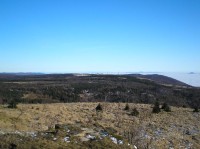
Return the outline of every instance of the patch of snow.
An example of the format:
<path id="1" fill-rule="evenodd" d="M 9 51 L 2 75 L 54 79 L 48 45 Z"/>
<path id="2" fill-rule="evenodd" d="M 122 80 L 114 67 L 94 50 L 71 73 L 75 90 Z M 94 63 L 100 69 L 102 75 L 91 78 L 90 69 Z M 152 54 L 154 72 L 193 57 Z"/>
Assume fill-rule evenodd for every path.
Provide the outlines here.
<path id="1" fill-rule="evenodd" d="M 4 135 L 5 133 L 6 132 L 0 131 L 0 135 Z"/>
<path id="2" fill-rule="evenodd" d="M 23 135 L 23 133 L 18 131 L 15 131 L 15 134 L 22 135 Z"/>
<path id="3" fill-rule="evenodd" d="M 71 132 L 69 131 L 71 130 L 67 130 L 67 133 Z"/>
<path id="4" fill-rule="evenodd" d="M 96 139 L 95 138 L 95 136 L 89 135 L 87 135 L 86 138 L 92 140 Z"/>
<path id="5" fill-rule="evenodd" d="M 118 144 L 123 144 L 123 141 L 122 140 L 118 140 Z"/>
<path id="6" fill-rule="evenodd" d="M 146 139 L 150 139 L 152 137 L 146 134 L 144 136 Z"/>
<path id="7" fill-rule="evenodd" d="M 57 139 L 58 138 L 53 138 L 53 141 L 56 141 Z"/>
<path id="8" fill-rule="evenodd" d="M 158 128 L 154 133 L 158 136 L 161 136 L 162 135 L 162 131 Z"/>
<path id="9" fill-rule="evenodd" d="M 27 132 L 27 136 L 28 135 L 34 138 L 35 137 L 37 137 L 37 134 L 34 132 Z"/>
<path id="10" fill-rule="evenodd" d="M 118 143 L 116 138 L 114 137 L 110 137 L 110 139 L 111 139 L 113 143 L 117 144 Z"/>
<path id="11" fill-rule="evenodd" d="M 108 132 L 104 131 L 100 131 L 100 135 L 103 137 L 107 137 L 109 135 Z"/>

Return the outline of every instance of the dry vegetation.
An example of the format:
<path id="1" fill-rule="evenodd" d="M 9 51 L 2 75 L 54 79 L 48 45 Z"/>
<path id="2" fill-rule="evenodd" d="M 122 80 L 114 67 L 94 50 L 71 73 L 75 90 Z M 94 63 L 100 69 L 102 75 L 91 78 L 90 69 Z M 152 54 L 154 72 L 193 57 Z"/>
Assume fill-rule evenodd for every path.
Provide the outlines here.
<path id="1" fill-rule="evenodd" d="M 129 104 L 130 110 L 124 111 L 125 103 L 101 103 L 103 110 L 102 112 L 96 112 L 95 108 L 99 103 L 59 103 L 57 104 L 19 104 L 17 109 L 10 109 L 0 106 L 0 148 L 7 147 L 12 143 L 16 144 L 20 148 L 66 148 L 64 147 L 73 148 L 129 148 L 133 145 L 137 146 L 139 148 L 188 148 L 200 148 L 200 113 L 193 113 L 191 108 L 180 108 L 172 107 L 172 112 L 165 112 L 163 111 L 158 114 L 152 114 L 152 105 L 142 104 Z M 89 134 L 99 137 L 100 130 L 104 130 L 119 140 L 123 140 L 123 144 L 121 145 L 113 143 L 109 137 L 93 141 L 83 141 L 85 136 Z M 62 131 L 49 137 L 41 135 L 44 133 L 51 133 L 55 132 L 55 125 L 57 124 L 66 125 L 71 131 L 73 130 L 77 133 L 70 134 L 70 142 L 68 143 L 62 140 L 68 132 Z M 132 108 L 137 108 L 139 114 L 137 117 L 130 114 Z M 132 145 L 128 146 L 128 142 Z M 54 137 L 56 140 L 52 141 Z"/>

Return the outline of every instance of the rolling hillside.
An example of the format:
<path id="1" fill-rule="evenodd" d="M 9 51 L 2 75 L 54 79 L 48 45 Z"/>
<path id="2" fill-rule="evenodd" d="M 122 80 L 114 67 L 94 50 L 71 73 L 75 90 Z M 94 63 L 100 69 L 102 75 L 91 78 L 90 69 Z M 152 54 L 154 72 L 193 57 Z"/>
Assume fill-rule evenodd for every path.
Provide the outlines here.
<path id="1" fill-rule="evenodd" d="M 14 99 L 16 102 L 27 103 L 46 103 L 69 102 L 93 102 L 97 101 L 102 102 L 102 101 L 113 102 L 128 102 L 152 104 L 157 100 L 161 102 L 166 102 L 171 105 L 178 106 L 188 106 L 192 107 L 200 104 L 200 89 L 198 88 L 192 87 L 178 81 L 165 76 L 155 75 L 96 75 L 64 74 L 60 74 L 26 75 L 16 75 L 10 74 L 6 75 L 0 75 L 0 103 L 7 103 Z"/>

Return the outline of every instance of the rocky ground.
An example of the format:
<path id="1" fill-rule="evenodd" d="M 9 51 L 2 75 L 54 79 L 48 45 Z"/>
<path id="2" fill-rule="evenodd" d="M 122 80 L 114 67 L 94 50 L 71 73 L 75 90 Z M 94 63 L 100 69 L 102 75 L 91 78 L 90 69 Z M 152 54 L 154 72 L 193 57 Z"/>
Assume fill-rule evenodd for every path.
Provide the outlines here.
<path id="1" fill-rule="evenodd" d="M 196 149 L 200 148 L 200 113 L 194 113 L 192 109 L 188 108 L 182 108 L 172 107 L 172 112 L 166 112 L 162 111 L 157 114 L 152 114 L 152 105 L 140 104 L 129 104 L 130 110 L 124 111 L 125 105 L 124 103 L 101 103 L 103 110 L 98 112 L 95 109 L 98 103 L 67 103 L 65 104 L 61 103 L 59 104 L 19 104 L 17 109 L 9 109 L 5 106 L 0 106 L 0 148 L 60 148 L 134 148 L 169 149 L 184 148 L 188 149 L 192 148 Z M 139 115 L 135 116 L 131 115 L 132 108 L 137 108 Z"/>

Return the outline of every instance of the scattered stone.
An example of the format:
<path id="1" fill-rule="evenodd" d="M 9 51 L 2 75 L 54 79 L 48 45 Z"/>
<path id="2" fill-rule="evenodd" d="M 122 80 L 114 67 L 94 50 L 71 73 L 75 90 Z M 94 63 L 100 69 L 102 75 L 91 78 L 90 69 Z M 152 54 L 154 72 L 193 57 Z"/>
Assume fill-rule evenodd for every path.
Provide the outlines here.
<path id="1" fill-rule="evenodd" d="M 64 139 L 64 143 L 65 142 L 69 143 L 70 142 L 69 137 L 65 137 Z"/>

